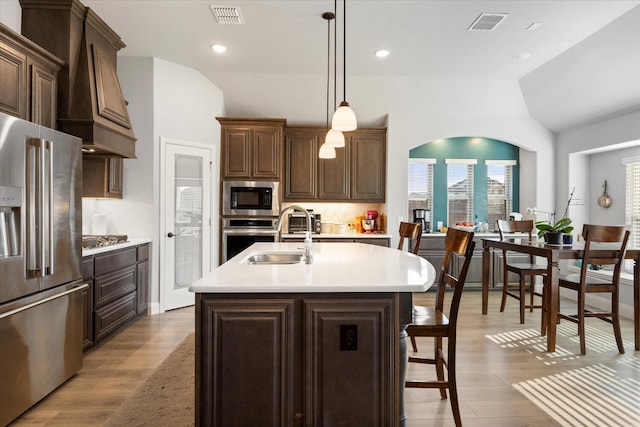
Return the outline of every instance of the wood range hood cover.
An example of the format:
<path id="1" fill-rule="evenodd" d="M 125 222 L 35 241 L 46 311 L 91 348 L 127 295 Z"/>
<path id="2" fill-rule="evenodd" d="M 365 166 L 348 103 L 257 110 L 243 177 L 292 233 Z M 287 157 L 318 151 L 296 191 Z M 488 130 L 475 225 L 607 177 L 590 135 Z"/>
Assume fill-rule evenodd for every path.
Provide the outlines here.
<path id="1" fill-rule="evenodd" d="M 117 52 L 126 46 L 120 38 L 97 14 L 77 0 L 20 0 L 22 11 L 22 34 L 65 61 L 65 65 L 59 73 L 57 120 L 59 130 L 83 138 L 83 151 L 127 158 L 135 158 L 135 137 L 128 114 L 127 107 L 117 75 Z"/>

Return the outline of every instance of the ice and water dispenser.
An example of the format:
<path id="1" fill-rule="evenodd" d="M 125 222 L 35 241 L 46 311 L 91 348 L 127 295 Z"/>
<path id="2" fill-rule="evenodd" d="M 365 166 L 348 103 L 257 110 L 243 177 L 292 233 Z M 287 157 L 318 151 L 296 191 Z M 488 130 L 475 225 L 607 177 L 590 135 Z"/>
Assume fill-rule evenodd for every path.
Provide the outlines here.
<path id="1" fill-rule="evenodd" d="M 20 255 L 20 219 L 22 200 L 22 193 L 21 188 L 14 187 L 0 186 L 0 259 L 13 256 Z"/>

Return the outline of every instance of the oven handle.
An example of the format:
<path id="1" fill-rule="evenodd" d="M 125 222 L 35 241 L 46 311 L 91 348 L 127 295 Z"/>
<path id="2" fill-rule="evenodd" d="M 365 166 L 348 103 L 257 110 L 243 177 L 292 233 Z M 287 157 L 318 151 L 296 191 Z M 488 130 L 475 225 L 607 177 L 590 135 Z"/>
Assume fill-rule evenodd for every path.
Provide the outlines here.
<path id="1" fill-rule="evenodd" d="M 278 231 L 271 229 L 267 230 L 261 229 L 255 229 L 247 228 L 237 229 L 239 228 L 229 229 L 223 228 L 223 234 L 232 235 L 271 235 L 278 236 Z"/>

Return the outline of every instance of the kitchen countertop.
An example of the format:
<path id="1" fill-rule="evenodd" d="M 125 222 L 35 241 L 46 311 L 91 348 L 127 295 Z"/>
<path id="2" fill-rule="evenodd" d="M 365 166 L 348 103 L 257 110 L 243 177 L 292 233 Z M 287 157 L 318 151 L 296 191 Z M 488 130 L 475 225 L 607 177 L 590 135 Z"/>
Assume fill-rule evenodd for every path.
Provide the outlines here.
<path id="1" fill-rule="evenodd" d="M 82 248 L 82 257 L 90 256 L 111 251 L 116 250 L 123 249 L 128 247 L 137 246 L 143 244 L 150 243 L 152 239 L 142 238 L 138 238 L 134 239 L 130 239 L 125 242 L 116 244 L 99 247 L 91 248 Z"/>
<path id="2" fill-rule="evenodd" d="M 312 236 L 312 240 L 318 238 L 325 238 L 348 239 L 359 238 L 357 239 L 366 238 L 391 238 L 391 235 L 387 234 L 379 233 L 325 233 L 317 234 L 313 233 Z M 282 233 L 281 238 L 285 239 L 300 238 L 304 239 L 306 233 Z"/>
<path id="3" fill-rule="evenodd" d="M 313 243 L 313 264 L 308 265 L 303 262 L 295 264 L 263 265 L 249 265 L 240 263 L 251 255 L 260 252 L 303 252 L 301 244 L 297 242 L 283 243 L 274 243 L 261 242 L 254 244 L 191 285 L 188 290 L 197 293 L 228 293 L 327 292 L 422 292 L 429 288 L 437 276 L 434 267 L 423 258 L 409 252 L 380 246 L 361 243 L 321 242 Z"/>

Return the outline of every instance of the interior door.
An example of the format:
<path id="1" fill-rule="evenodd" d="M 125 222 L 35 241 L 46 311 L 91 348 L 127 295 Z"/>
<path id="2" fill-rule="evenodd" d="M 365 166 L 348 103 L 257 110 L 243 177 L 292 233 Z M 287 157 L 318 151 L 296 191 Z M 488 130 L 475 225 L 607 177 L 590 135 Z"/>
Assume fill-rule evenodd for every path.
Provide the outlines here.
<path id="1" fill-rule="evenodd" d="M 180 143 L 166 142 L 164 146 L 164 203 L 163 252 L 161 256 L 161 310 L 169 310 L 195 304 L 194 294 L 188 291 L 188 286 L 211 270 L 211 183 L 212 149 L 207 147 Z"/>

